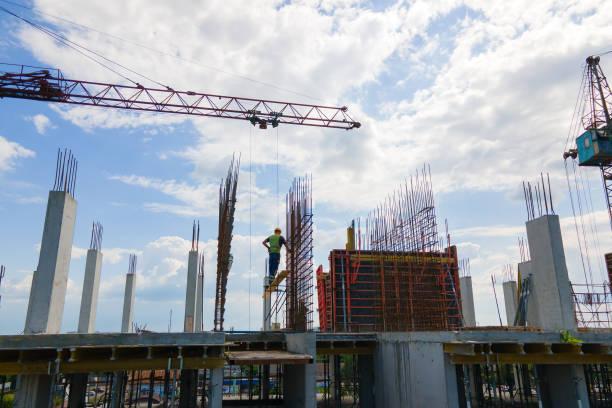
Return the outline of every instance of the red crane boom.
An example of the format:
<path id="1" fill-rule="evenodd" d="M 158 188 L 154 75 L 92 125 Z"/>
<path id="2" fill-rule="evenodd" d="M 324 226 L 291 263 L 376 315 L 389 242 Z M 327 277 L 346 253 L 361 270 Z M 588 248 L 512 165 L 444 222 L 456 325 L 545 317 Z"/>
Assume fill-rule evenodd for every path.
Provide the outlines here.
<path id="1" fill-rule="evenodd" d="M 275 127 L 281 124 L 334 128 L 349 130 L 360 127 L 360 123 L 353 120 L 347 113 L 347 107 L 335 107 L 209 94 L 187 91 L 176 91 L 170 88 L 164 89 L 147 88 L 139 84 L 130 86 L 68 79 L 64 78 L 59 70 L 50 71 L 21 65 L 19 72 L 0 71 L 0 98 L 7 97 L 123 109 L 192 115 L 232 119 L 247 120 L 263 129 L 269 124 Z"/>

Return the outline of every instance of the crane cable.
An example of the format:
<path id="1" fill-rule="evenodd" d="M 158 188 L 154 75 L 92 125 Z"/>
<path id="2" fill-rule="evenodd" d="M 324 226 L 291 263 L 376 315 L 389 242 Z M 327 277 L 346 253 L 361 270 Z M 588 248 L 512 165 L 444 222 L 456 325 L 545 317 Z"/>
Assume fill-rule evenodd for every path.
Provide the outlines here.
<path id="1" fill-rule="evenodd" d="M 109 58 L 106 57 L 100 53 L 75 42 L 45 26 L 40 25 L 14 13 L 0 5 L 0 10 L 12 16 L 13 16 L 52 38 L 70 48 L 89 59 L 137 86 L 140 84 L 132 79 L 93 57 L 85 53 L 85 51 L 121 68 L 143 78 L 164 88 L 171 89 L 171 87 L 153 79 Z"/>
<path id="2" fill-rule="evenodd" d="M 249 332 L 251 329 L 251 291 L 252 269 L 252 138 L 253 128 L 249 125 L 249 258 L 248 281 L 248 302 L 249 304 L 248 311 Z"/>
<path id="3" fill-rule="evenodd" d="M 195 65 L 230 76 L 268 87 L 307 98 L 315 101 L 324 102 L 324 100 L 313 96 L 276 85 L 275 84 L 251 78 L 245 75 L 233 72 L 192 60 L 167 52 L 162 51 L 140 43 L 135 41 L 129 40 L 70 20 L 65 18 L 41 11 L 31 7 L 7 0 L 0 0 L 0 2 L 6 3 L 11 5 L 29 10 L 33 13 L 43 16 L 47 16 L 64 22 L 85 30 L 94 32 L 144 49 L 165 56 Z"/>
<path id="4" fill-rule="evenodd" d="M 279 211 L 280 207 L 280 201 L 279 178 L 279 130 L 276 126 L 276 202 L 276 223 L 278 228 L 280 225 Z"/>

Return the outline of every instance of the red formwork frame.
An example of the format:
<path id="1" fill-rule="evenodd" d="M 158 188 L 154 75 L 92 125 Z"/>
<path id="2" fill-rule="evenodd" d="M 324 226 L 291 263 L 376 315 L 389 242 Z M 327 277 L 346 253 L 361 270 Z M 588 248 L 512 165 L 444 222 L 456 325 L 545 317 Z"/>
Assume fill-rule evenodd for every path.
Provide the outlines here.
<path id="1" fill-rule="evenodd" d="M 451 330 L 462 326 L 457 253 L 455 246 L 439 251 L 417 252 L 401 252 L 334 250 L 330 253 L 330 274 L 324 274 L 321 267 L 317 274 L 317 283 L 319 298 L 320 329 L 339 332 L 442 330 Z"/>

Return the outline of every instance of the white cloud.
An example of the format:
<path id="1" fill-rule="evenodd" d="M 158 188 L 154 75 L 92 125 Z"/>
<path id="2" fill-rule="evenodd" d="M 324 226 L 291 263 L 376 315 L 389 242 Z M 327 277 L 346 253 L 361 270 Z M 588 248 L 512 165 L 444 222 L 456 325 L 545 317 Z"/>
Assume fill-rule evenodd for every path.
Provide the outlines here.
<path id="1" fill-rule="evenodd" d="M 35 152 L 26 148 L 22 146 L 16 142 L 12 142 L 1 136 L 0 137 L 0 174 L 4 171 L 9 171 L 13 169 L 16 163 L 16 160 L 22 158 L 29 158 L 35 156 Z"/>
<path id="2" fill-rule="evenodd" d="M 49 128 L 54 128 L 53 124 L 52 124 L 50 119 L 46 116 L 42 114 L 37 114 L 33 116 L 26 116 L 25 119 L 33 123 L 36 129 L 39 134 L 44 135 Z"/>

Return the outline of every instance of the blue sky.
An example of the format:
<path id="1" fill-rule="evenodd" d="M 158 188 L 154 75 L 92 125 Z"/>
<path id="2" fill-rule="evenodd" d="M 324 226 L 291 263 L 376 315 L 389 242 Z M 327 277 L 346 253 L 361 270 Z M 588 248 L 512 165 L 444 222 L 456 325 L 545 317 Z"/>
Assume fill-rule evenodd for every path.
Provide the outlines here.
<path id="1" fill-rule="evenodd" d="M 478 323 L 494 325 L 497 319 L 489 275 L 520 259 L 516 239 L 524 234 L 525 211 L 520 181 L 536 179 L 540 172 L 550 172 L 556 211 L 561 216 L 570 276 L 574 281 L 584 280 L 562 159 L 585 56 L 612 49 L 611 5 L 603 2 L 390 1 L 256 1 L 248 11 L 240 1 L 183 2 L 172 6 L 163 1 L 87 2 L 59 0 L 22 2 L 34 11 L 1 2 L 2 6 L 63 33 L 68 38 L 174 88 L 233 95 L 349 106 L 350 115 L 364 124 L 360 130 L 348 131 L 278 127 L 280 192 L 283 197 L 294 177 L 312 173 L 315 205 L 315 264 L 327 265 L 328 250 L 344 246 L 345 229 L 352 218 L 365 215 L 426 161 L 431 165 L 438 216 L 448 219 L 452 242 L 459 246 L 459 256 L 470 257 Z M 130 113 L 3 98 L 0 102 L 0 259 L 8 271 L 0 291 L 0 334 L 18 333 L 23 329 L 32 270 L 36 268 L 47 194 L 52 185 L 57 147 L 70 147 L 80 163 L 76 191 L 78 210 L 63 331 L 76 330 L 86 250 L 92 221 L 99 220 L 104 226 L 102 283 L 96 331 L 119 331 L 124 279 L 130 252 L 138 253 L 138 277 L 134 321 L 153 330 L 167 330 L 171 309 L 173 331 L 182 328 L 187 255 L 193 219 L 201 223 L 201 247 L 206 253 L 205 327 L 212 328 L 217 216 L 217 189 L 234 153 L 242 158 L 234 242 L 235 263 L 228 284 L 226 327 L 256 330 L 261 326 L 261 283 L 266 253 L 260 242 L 284 215 L 284 198 L 276 195 L 276 131 L 253 129 L 247 122 Z M 1 13 L 0 61 L 58 68 L 69 78 L 123 83 L 124 79 Z M 591 184 L 593 206 L 584 209 L 593 280 L 602 282 L 602 253 L 611 251 L 612 242 L 598 172 L 586 170 L 581 173 Z M 612 70 L 612 56 L 602 57 L 603 70 Z"/>

